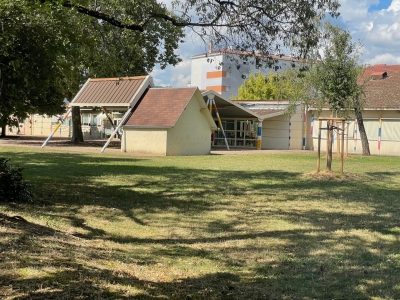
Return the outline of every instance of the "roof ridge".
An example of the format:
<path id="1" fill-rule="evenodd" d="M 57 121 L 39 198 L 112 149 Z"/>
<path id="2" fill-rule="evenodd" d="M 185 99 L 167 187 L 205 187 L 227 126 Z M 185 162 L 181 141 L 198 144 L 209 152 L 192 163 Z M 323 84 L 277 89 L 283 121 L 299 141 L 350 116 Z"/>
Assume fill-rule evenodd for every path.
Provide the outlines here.
<path id="1" fill-rule="evenodd" d="M 105 78 L 89 78 L 89 81 L 93 82 L 100 81 L 108 81 L 131 80 L 135 80 L 142 79 L 148 77 L 148 75 L 144 75 L 142 76 L 137 76 L 127 77 L 123 77 Z"/>

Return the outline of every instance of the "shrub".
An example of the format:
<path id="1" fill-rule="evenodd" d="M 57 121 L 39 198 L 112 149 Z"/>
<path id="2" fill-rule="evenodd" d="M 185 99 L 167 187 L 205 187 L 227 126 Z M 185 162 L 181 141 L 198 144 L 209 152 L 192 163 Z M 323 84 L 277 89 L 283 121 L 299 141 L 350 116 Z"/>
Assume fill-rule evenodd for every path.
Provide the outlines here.
<path id="1" fill-rule="evenodd" d="M 0 201 L 15 202 L 33 202 L 34 195 L 31 190 L 31 185 L 23 180 L 22 170 L 19 166 L 11 167 L 8 163 L 10 159 L 0 158 Z"/>

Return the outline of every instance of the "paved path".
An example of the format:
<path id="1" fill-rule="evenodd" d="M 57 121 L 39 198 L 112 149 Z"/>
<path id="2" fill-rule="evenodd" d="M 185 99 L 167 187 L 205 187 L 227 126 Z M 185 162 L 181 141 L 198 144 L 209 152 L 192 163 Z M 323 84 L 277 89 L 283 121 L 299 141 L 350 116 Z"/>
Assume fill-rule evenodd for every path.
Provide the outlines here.
<path id="1" fill-rule="evenodd" d="M 71 143 L 69 138 L 58 138 L 52 138 L 45 148 L 49 148 L 64 151 L 86 152 L 99 153 L 106 142 L 106 140 L 85 140 L 85 143 L 76 145 Z M 287 154 L 302 153 L 316 153 L 309 150 L 269 150 L 241 149 L 235 149 L 227 150 L 222 148 L 220 149 L 213 149 L 211 152 L 212 155 L 232 155 L 255 154 L 270 154 L 283 153 Z M 10 136 L 4 139 L 0 139 L 0 146 L 18 146 L 40 148 L 46 139 L 46 137 L 38 136 L 25 136 L 21 135 L 19 136 Z M 121 152 L 119 139 L 114 139 L 103 153 L 127 156 L 154 156 L 153 154 L 139 153 L 131 153 Z"/>

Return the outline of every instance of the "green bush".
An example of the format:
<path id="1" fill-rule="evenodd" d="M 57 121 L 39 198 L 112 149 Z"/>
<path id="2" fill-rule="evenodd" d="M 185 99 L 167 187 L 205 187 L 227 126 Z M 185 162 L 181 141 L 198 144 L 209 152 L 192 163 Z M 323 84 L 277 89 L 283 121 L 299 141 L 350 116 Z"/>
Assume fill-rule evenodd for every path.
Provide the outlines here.
<path id="1" fill-rule="evenodd" d="M 0 158 L 0 201 L 15 202 L 33 202 L 34 195 L 31 190 L 31 185 L 23 180 L 22 170 L 19 166 L 11 167 L 8 163 L 10 159 Z"/>

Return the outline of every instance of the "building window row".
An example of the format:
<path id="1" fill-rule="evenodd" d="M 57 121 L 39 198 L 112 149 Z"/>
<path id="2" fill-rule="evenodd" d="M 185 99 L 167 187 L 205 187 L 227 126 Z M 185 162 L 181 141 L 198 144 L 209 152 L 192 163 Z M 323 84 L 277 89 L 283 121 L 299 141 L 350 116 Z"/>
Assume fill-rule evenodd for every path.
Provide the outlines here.
<path id="1" fill-rule="evenodd" d="M 234 119 L 230 120 L 222 120 L 222 124 L 227 140 L 229 146 L 234 147 L 256 147 L 258 124 L 258 120 L 253 120 Z M 225 142 L 221 128 L 214 132 L 213 146 L 225 146 Z M 218 120 L 215 120 L 218 128 L 219 128 Z"/>

